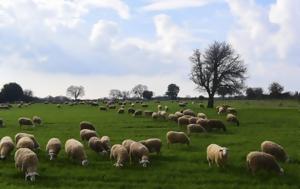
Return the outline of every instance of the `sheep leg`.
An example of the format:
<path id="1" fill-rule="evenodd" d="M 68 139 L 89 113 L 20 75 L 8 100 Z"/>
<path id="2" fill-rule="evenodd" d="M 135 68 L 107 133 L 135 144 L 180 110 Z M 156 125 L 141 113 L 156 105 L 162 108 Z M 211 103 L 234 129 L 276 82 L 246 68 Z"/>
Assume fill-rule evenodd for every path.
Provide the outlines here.
<path id="1" fill-rule="evenodd" d="M 207 160 L 208 162 L 210 168 L 211 166 L 211 162 L 209 158 L 207 156 Z"/>

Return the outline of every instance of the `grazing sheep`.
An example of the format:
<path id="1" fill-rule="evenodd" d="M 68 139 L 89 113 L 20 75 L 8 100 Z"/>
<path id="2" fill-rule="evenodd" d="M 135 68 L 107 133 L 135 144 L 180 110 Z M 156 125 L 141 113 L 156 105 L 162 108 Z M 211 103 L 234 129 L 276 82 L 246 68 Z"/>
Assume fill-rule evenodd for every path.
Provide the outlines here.
<path id="1" fill-rule="evenodd" d="M 124 166 L 124 165 L 129 159 L 129 154 L 127 150 L 124 146 L 119 144 L 116 144 L 112 146 L 110 154 L 110 159 L 117 159 L 116 164 L 115 162 L 114 166 L 119 167 L 119 168 Z"/>
<path id="2" fill-rule="evenodd" d="M 168 148 L 169 148 L 169 144 L 179 143 L 183 144 L 187 144 L 189 147 L 190 143 L 190 140 L 188 136 L 183 132 L 169 131 L 166 135 Z"/>
<path id="3" fill-rule="evenodd" d="M 102 136 L 100 139 L 100 140 L 102 143 L 105 150 L 105 151 L 109 152 L 111 147 L 110 140 L 111 139 L 107 136 Z"/>
<path id="4" fill-rule="evenodd" d="M 134 117 L 139 116 L 141 116 L 143 112 L 142 110 L 136 110 L 133 115 Z"/>
<path id="5" fill-rule="evenodd" d="M 32 142 L 33 140 L 34 145 L 34 149 L 39 149 L 40 147 L 39 143 L 37 141 L 34 136 L 34 135 L 26 133 L 17 133 L 15 136 L 15 143 L 17 144 L 19 140 L 23 137 L 27 137 L 31 138 Z"/>
<path id="6" fill-rule="evenodd" d="M 103 144 L 100 139 L 101 138 L 95 137 L 91 137 L 88 142 L 88 146 L 94 151 L 97 153 L 102 154 L 106 154 L 107 152 L 104 148 Z"/>
<path id="7" fill-rule="evenodd" d="M 59 104 L 56 105 L 57 108 L 61 108 L 61 105 Z"/>
<path id="8" fill-rule="evenodd" d="M 195 117 L 191 117 L 187 119 L 189 119 L 189 124 L 196 124 L 196 123 L 199 118 Z"/>
<path id="9" fill-rule="evenodd" d="M 153 112 L 154 111 L 146 110 L 144 111 L 144 115 L 149 117 L 152 116 Z"/>
<path id="10" fill-rule="evenodd" d="M 198 118 L 207 119 L 207 118 L 206 114 L 202 113 L 198 113 L 197 116 Z"/>
<path id="11" fill-rule="evenodd" d="M 49 156 L 50 156 L 50 160 L 54 160 L 56 158 L 60 151 L 62 146 L 61 141 L 57 138 L 53 138 L 49 139 L 49 140 L 46 146 L 46 151 Z"/>
<path id="12" fill-rule="evenodd" d="M 78 141 L 74 139 L 68 139 L 65 144 L 65 151 L 68 157 L 74 160 L 77 160 L 81 162 L 82 166 L 84 166 L 88 164 L 87 156 L 84 150 L 84 146 Z"/>
<path id="13" fill-rule="evenodd" d="M 108 108 L 111 109 L 116 109 L 116 105 L 109 105 Z"/>
<path id="14" fill-rule="evenodd" d="M 147 164 L 150 164 L 149 157 L 149 151 L 147 147 L 141 143 L 139 142 L 133 142 L 130 146 L 130 152 L 129 154 L 130 158 L 130 162 L 132 162 L 136 158 L 143 167 L 147 167 Z"/>
<path id="15" fill-rule="evenodd" d="M 130 150 L 130 145 L 134 142 L 136 141 L 129 139 L 127 139 L 123 141 L 122 144 L 126 149 L 128 152 L 129 154 Z"/>
<path id="16" fill-rule="evenodd" d="M 158 155 L 160 152 L 160 150 L 162 146 L 162 141 L 160 139 L 156 138 L 150 138 L 150 139 L 139 141 L 141 143 L 147 147 L 150 153 L 152 153 L 156 152 Z"/>
<path id="17" fill-rule="evenodd" d="M 133 103 L 131 103 L 131 107 L 134 107 L 136 105 Z"/>
<path id="18" fill-rule="evenodd" d="M 168 117 L 168 113 L 165 111 L 159 111 L 158 114 L 159 118 L 166 120 Z"/>
<path id="19" fill-rule="evenodd" d="M 228 114 L 226 118 L 227 122 L 235 123 L 238 127 L 239 125 L 239 121 L 237 117 L 233 114 Z"/>
<path id="20" fill-rule="evenodd" d="M 99 106 L 99 110 L 102 111 L 107 111 L 107 108 L 104 106 Z"/>
<path id="21" fill-rule="evenodd" d="M 20 129 L 23 125 L 28 126 L 34 126 L 32 120 L 29 118 L 24 117 L 20 117 L 18 120 L 20 127 Z"/>
<path id="22" fill-rule="evenodd" d="M 284 171 L 277 162 L 274 156 L 264 152 L 253 151 L 249 153 L 248 154 L 246 160 L 247 164 L 247 168 L 251 171 L 253 175 L 258 171 L 261 170 L 269 171 L 273 171 L 280 175 L 283 175 Z"/>
<path id="23" fill-rule="evenodd" d="M 226 110 L 227 113 L 237 115 L 237 110 L 234 108 L 228 107 Z"/>
<path id="24" fill-rule="evenodd" d="M 98 136 L 97 132 L 93 130 L 85 129 L 84 129 L 80 131 L 80 136 L 81 140 L 85 141 L 89 141 L 90 138 L 95 136 L 96 137 Z"/>
<path id="25" fill-rule="evenodd" d="M 189 124 L 189 118 L 183 117 L 179 117 L 178 120 L 178 126 L 181 127 Z"/>
<path id="26" fill-rule="evenodd" d="M 32 139 L 28 137 L 25 136 L 25 137 L 20 138 L 17 143 L 16 146 L 17 149 L 22 148 L 27 148 L 33 150 L 34 150 L 34 143 Z"/>
<path id="27" fill-rule="evenodd" d="M 87 121 L 84 121 L 80 122 L 80 130 L 87 129 L 96 131 L 94 130 L 96 130 L 92 123 L 91 123 Z"/>
<path id="28" fill-rule="evenodd" d="M 206 132 L 205 127 L 204 129 L 201 125 L 197 124 L 190 124 L 188 125 L 187 126 L 187 134 L 188 136 L 192 134 L 190 133 L 192 133 L 199 132 L 197 133 L 202 132 Z"/>
<path id="29" fill-rule="evenodd" d="M 133 114 L 135 111 L 133 108 L 128 108 L 128 114 Z"/>
<path id="30" fill-rule="evenodd" d="M 226 108 L 222 106 L 218 108 L 218 113 L 219 115 L 227 113 L 226 112 Z"/>
<path id="31" fill-rule="evenodd" d="M 32 119 L 34 124 L 37 125 L 41 125 L 42 123 L 42 119 L 41 118 L 37 116 L 33 116 L 33 118 Z"/>
<path id="32" fill-rule="evenodd" d="M 6 136 L 2 138 L 0 142 L 0 159 L 4 159 L 10 155 L 10 154 L 13 150 L 15 146 L 12 139 L 10 138 L 12 137 Z"/>
<path id="33" fill-rule="evenodd" d="M 4 122 L 2 118 L 0 118 L 0 127 L 4 127 Z"/>
<path id="34" fill-rule="evenodd" d="M 222 147 L 216 144 L 210 144 L 207 148 L 207 160 L 209 164 L 210 168 L 213 163 L 214 163 L 218 166 L 216 167 L 224 167 L 227 161 L 228 157 L 228 149 L 226 147 Z"/>
<path id="35" fill-rule="evenodd" d="M 178 111 L 176 112 L 175 113 L 175 114 L 178 118 L 184 116 L 184 114 Z"/>
<path id="36" fill-rule="evenodd" d="M 196 117 L 196 115 L 191 109 L 187 109 L 183 111 L 184 116 L 185 115 L 189 115 L 195 117 Z"/>
<path id="37" fill-rule="evenodd" d="M 199 124 L 203 127 L 208 131 L 212 131 L 214 129 L 220 130 L 221 128 L 224 132 L 226 131 L 226 127 L 222 121 L 221 120 L 217 120 L 213 119 L 209 120 L 203 119 L 199 119 L 197 122 L 197 124 Z"/>
<path id="38" fill-rule="evenodd" d="M 169 114 L 168 117 L 168 119 L 173 121 L 178 122 L 178 117 L 174 114 Z"/>
<path id="39" fill-rule="evenodd" d="M 162 111 L 162 105 L 158 104 L 160 105 L 157 105 L 157 109 L 158 111 Z"/>
<path id="40" fill-rule="evenodd" d="M 158 119 L 159 116 L 157 112 L 153 112 L 152 115 L 152 119 Z"/>
<path id="41" fill-rule="evenodd" d="M 15 167 L 20 170 L 20 171 L 25 172 L 25 181 L 29 180 L 27 179 L 29 178 L 31 182 L 34 182 L 35 180 L 35 176 L 39 176 L 38 172 L 37 174 L 38 159 L 36 153 L 31 150 L 27 148 L 19 148 L 15 153 L 14 159 L 15 161 Z"/>
<path id="42" fill-rule="evenodd" d="M 265 141 L 261 143 L 261 151 L 269 154 L 273 155 L 277 161 L 286 162 L 289 160 L 288 156 L 286 152 L 282 146 L 272 141 Z"/>
<path id="43" fill-rule="evenodd" d="M 125 109 L 123 108 L 119 108 L 117 112 L 119 114 L 123 114 L 125 111 Z"/>

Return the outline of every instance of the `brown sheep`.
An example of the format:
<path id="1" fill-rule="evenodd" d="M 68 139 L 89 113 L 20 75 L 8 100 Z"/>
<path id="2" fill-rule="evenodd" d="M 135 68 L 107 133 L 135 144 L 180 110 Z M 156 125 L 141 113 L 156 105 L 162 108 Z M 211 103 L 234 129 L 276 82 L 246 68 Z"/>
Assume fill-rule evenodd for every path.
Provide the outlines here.
<path id="1" fill-rule="evenodd" d="M 190 143 L 190 140 L 188 136 L 183 132 L 169 131 L 169 133 L 168 131 L 166 135 L 167 141 L 167 145 L 169 149 L 169 144 L 179 143 L 183 144 L 187 144 L 189 147 Z"/>
<path id="2" fill-rule="evenodd" d="M 20 117 L 18 120 L 20 128 L 24 125 L 29 126 L 34 126 L 32 120 L 29 118 L 24 117 Z"/>
<path id="3" fill-rule="evenodd" d="M 263 141 L 261 145 L 261 151 L 269 154 L 273 155 L 277 161 L 286 162 L 289 160 L 288 156 L 286 152 L 282 146 L 272 141 Z"/>
<path id="4" fill-rule="evenodd" d="M 129 139 L 127 139 L 123 141 L 122 144 L 126 149 L 128 152 L 129 154 L 130 150 L 130 145 L 134 142 L 136 141 Z"/>
<path id="5" fill-rule="evenodd" d="M 240 123 L 239 122 L 238 118 L 236 116 L 232 114 L 228 114 L 226 118 L 227 122 L 235 123 L 238 127 Z"/>
<path id="6" fill-rule="evenodd" d="M 202 132 L 206 132 L 206 131 L 201 125 L 197 124 L 191 124 L 187 125 L 187 134 L 190 135 L 191 135 L 191 133 L 199 132 L 198 133 L 200 132 L 201 134 Z"/>
<path id="7" fill-rule="evenodd" d="M 130 162 L 131 162 L 135 159 L 137 159 L 142 166 L 145 167 L 150 163 L 149 158 L 149 152 L 148 148 L 141 143 L 139 142 L 133 142 L 130 146 L 130 152 L 129 154 L 130 158 Z"/>
<path id="8" fill-rule="evenodd" d="M 193 117 L 189 118 L 189 124 L 196 124 L 198 119 L 197 117 Z"/>
<path id="9" fill-rule="evenodd" d="M 162 146 L 162 141 L 160 139 L 156 138 L 150 138 L 150 139 L 139 141 L 141 143 L 147 147 L 150 153 L 152 153 L 156 152 L 158 155 L 160 152 L 160 150 Z"/>
<path id="10" fill-rule="evenodd" d="M 26 133 L 17 133 L 15 136 L 15 140 L 16 144 L 17 144 L 19 140 L 23 137 L 27 137 L 31 138 L 32 142 L 33 140 L 34 145 L 34 149 L 36 149 L 36 150 L 40 148 L 40 146 L 36 139 L 35 139 L 34 135 Z"/>
<path id="11" fill-rule="evenodd" d="M 187 109 L 183 111 L 184 116 L 185 115 L 189 115 L 195 117 L 196 117 L 196 115 L 191 109 Z"/>
<path id="12" fill-rule="evenodd" d="M 81 140 L 85 141 L 89 141 L 90 138 L 95 136 L 96 137 L 98 136 L 97 132 L 93 130 L 85 129 L 84 129 L 80 131 L 80 136 Z"/>
<path id="13" fill-rule="evenodd" d="M 80 130 L 87 129 L 96 131 L 94 130 L 96 130 L 92 123 L 91 123 L 87 121 L 84 121 L 80 122 Z"/>
<path id="14" fill-rule="evenodd" d="M 179 117 L 178 120 L 178 126 L 182 128 L 182 126 L 185 126 L 189 124 L 189 119 L 185 117 Z"/>

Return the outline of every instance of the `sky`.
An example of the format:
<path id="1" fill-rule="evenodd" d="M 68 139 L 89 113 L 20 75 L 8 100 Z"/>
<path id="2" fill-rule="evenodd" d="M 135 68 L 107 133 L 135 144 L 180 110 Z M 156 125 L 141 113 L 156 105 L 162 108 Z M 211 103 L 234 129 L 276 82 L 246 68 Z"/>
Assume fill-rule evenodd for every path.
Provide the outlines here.
<path id="1" fill-rule="evenodd" d="M 262 87 L 266 89 L 271 82 L 276 81 L 283 85 L 286 91 L 294 91 L 299 90 L 300 56 L 300 21 L 300 0 L 50 0 L 0 0 L 0 86 L 9 82 L 17 82 L 25 89 L 31 89 L 35 96 L 44 97 L 49 96 L 66 95 L 66 88 L 71 85 L 81 85 L 85 87 L 85 98 L 96 98 L 108 96 L 110 89 L 130 90 L 137 84 L 144 84 L 157 95 L 163 95 L 166 91 L 168 84 L 175 83 L 180 87 L 179 96 L 196 96 L 200 94 L 196 87 L 188 77 L 192 67 L 189 59 L 195 48 L 203 51 L 214 41 L 227 41 L 241 56 L 248 68 L 246 85 L 250 87 Z"/>

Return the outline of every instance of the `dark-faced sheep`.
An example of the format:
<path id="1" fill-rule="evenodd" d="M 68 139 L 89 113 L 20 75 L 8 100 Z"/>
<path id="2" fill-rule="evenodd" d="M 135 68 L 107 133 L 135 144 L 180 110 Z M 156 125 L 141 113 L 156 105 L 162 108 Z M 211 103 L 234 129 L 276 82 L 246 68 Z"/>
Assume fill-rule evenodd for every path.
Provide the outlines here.
<path id="1" fill-rule="evenodd" d="M 37 155 L 31 150 L 27 148 L 19 148 L 15 153 L 14 159 L 15 161 L 15 167 L 19 169 L 21 171 L 25 173 L 25 179 L 26 181 L 29 179 L 33 182 L 35 181 L 35 177 L 39 175 L 37 172 L 38 160 Z"/>
<path id="2" fill-rule="evenodd" d="M 277 161 L 286 162 L 289 160 L 288 156 L 286 152 L 282 146 L 272 141 L 265 141 L 261 143 L 261 151 L 269 154 L 273 155 Z"/>
<path id="3" fill-rule="evenodd" d="M 86 121 L 82 121 L 81 123 L 80 121 L 80 130 L 87 129 L 96 131 L 94 130 L 96 130 L 94 126 L 91 122 Z"/>
<path id="4" fill-rule="evenodd" d="M 61 141 L 57 138 L 53 138 L 49 139 L 49 140 L 46 146 L 46 151 L 50 158 L 50 160 L 54 160 L 56 158 L 60 151 L 62 147 Z"/>

